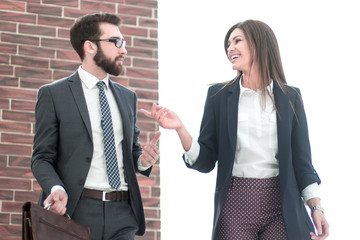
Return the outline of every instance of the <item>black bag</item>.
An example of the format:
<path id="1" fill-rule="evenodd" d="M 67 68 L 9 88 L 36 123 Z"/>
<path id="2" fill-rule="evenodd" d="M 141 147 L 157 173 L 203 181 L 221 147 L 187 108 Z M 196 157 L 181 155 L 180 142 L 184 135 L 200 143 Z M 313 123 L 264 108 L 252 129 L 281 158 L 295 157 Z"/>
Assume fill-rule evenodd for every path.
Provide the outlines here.
<path id="1" fill-rule="evenodd" d="M 26 202 L 23 206 L 22 240 L 90 240 L 90 231 L 89 227 L 83 225 L 73 220 L 71 220 L 69 216 L 63 216 L 45 209 L 35 203 L 30 202 Z"/>

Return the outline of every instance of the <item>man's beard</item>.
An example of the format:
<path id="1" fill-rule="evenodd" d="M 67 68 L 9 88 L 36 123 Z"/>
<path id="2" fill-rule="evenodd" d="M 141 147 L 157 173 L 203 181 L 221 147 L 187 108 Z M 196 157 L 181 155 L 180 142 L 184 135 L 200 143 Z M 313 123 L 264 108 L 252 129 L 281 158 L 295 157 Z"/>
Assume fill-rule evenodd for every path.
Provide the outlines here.
<path id="1" fill-rule="evenodd" d="M 105 56 L 101 48 L 98 48 L 98 50 L 96 54 L 93 58 L 97 66 L 98 66 L 103 69 L 106 73 L 116 76 L 118 76 L 122 71 L 122 66 L 121 64 L 117 64 L 116 61 L 121 57 L 116 57 L 114 61 L 112 61 Z"/>

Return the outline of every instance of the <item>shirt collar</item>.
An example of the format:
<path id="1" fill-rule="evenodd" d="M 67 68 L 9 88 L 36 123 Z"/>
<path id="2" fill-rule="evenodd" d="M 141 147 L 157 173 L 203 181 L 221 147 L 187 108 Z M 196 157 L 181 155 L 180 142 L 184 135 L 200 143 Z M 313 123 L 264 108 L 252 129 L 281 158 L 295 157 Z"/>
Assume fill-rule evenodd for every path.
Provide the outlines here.
<path id="1" fill-rule="evenodd" d="M 105 78 L 100 80 L 101 79 L 99 79 L 93 75 L 86 71 L 80 66 L 79 65 L 78 72 L 79 76 L 81 80 L 85 85 L 88 89 L 91 89 L 95 87 L 97 82 L 99 81 L 103 81 L 105 83 L 106 87 L 107 88 L 108 88 L 109 82 L 109 74 L 107 74 Z"/>
<path id="2" fill-rule="evenodd" d="M 243 87 L 242 84 L 242 75 L 239 81 L 240 91 L 240 98 L 245 92 L 249 91 L 248 92 L 254 93 L 258 91 L 261 91 L 259 90 L 255 91 L 249 88 Z M 267 87 L 268 90 L 271 95 L 273 94 L 273 81 L 271 78 L 271 81 L 269 85 Z"/>

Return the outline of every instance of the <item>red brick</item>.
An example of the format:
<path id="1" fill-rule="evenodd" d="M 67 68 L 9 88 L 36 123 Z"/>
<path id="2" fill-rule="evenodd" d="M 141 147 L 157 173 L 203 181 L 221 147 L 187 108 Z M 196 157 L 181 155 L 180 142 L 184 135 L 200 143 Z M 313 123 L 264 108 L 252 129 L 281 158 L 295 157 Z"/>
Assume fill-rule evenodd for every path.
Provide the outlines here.
<path id="1" fill-rule="evenodd" d="M 152 209 L 146 208 L 144 212 L 145 212 L 145 215 L 147 218 L 158 219 L 160 218 L 160 211 L 157 209 Z"/>
<path id="2" fill-rule="evenodd" d="M 50 65 L 52 69 L 59 69 L 64 70 L 73 71 L 77 70 L 79 66 L 79 62 L 64 61 L 60 60 L 51 60 Z"/>
<path id="3" fill-rule="evenodd" d="M 39 14 L 52 15 L 57 16 L 61 16 L 62 14 L 62 8 L 60 7 L 52 6 L 48 6 L 43 4 L 39 4 L 29 3 L 27 5 L 27 12 Z"/>
<path id="4" fill-rule="evenodd" d="M 130 87 L 136 88 L 140 88 L 156 90 L 158 89 L 158 81 L 156 80 L 145 80 L 131 79 L 130 83 Z"/>
<path id="5" fill-rule="evenodd" d="M 76 7 L 76 8 L 79 7 L 78 2 L 79 1 L 69 0 L 42 0 L 42 3 L 45 4 L 57 5 L 61 6 Z"/>
<path id="6" fill-rule="evenodd" d="M 20 77 L 38 78 L 47 79 L 51 79 L 51 74 L 52 76 L 51 70 L 40 69 L 34 68 L 20 67 L 16 67 L 15 70 L 15 76 Z"/>
<path id="7" fill-rule="evenodd" d="M 118 8 L 118 13 L 121 14 L 128 15 L 141 16 L 148 17 L 152 17 L 152 9 L 142 7 L 138 7 L 126 5 L 119 5 Z"/>
<path id="8" fill-rule="evenodd" d="M 136 47 L 136 48 L 127 46 L 126 48 L 128 52 L 128 56 L 141 57 L 149 58 L 153 58 L 154 56 L 153 50 L 149 49 L 140 48 Z"/>
<path id="9" fill-rule="evenodd" d="M 141 6 L 149 8 L 157 8 L 157 1 L 155 0 L 128 0 L 127 2 L 126 0 L 126 4 L 138 6 Z"/>
<path id="10" fill-rule="evenodd" d="M 44 38 L 42 38 L 41 41 L 41 46 L 46 47 L 57 49 L 66 49 L 71 50 L 73 49 L 69 40 L 68 39 L 64 40 L 60 39 Z"/>
<path id="11" fill-rule="evenodd" d="M 0 131 L 9 132 L 27 133 L 31 133 L 31 124 L 27 123 L 8 122 L 5 121 L 0 121 Z"/>
<path id="12" fill-rule="evenodd" d="M 28 201 L 37 202 L 39 195 L 37 192 L 21 191 L 16 191 L 15 194 L 15 201 L 25 202 Z"/>
<path id="13" fill-rule="evenodd" d="M 25 10 L 25 3 L 23 2 L 19 2 L 7 0 L 2 0 L 0 3 L 0 9 L 4 10 L 8 10 L 15 11 L 24 12 Z"/>
<path id="14" fill-rule="evenodd" d="M 158 21 L 157 19 L 147 18 L 140 18 L 139 21 L 139 25 L 144 27 L 157 28 L 158 26 Z"/>
<path id="15" fill-rule="evenodd" d="M 20 81 L 20 87 L 23 88 L 39 89 L 42 85 L 47 84 L 53 82 L 50 80 L 41 79 L 33 78 L 21 78 Z"/>
<path id="16" fill-rule="evenodd" d="M 160 197 L 161 190 L 160 187 L 154 187 L 154 185 L 151 189 L 151 197 Z"/>
<path id="17" fill-rule="evenodd" d="M 116 7 L 116 5 L 112 3 L 104 3 L 103 1 L 95 2 L 88 1 L 82 0 L 81 3 L 81 9 L 87 9 L 91 10 L 95 9 L 98 11 L 100 11 L 110 13 L 115 13 Z"/>
<path id="18" fill-rule="evenodd" d="M 22 208 L 23 204 L 22 202 L 9 202 L 3 201 L 2 204 L 2 212 L 16 212 L 20 213 L 22 212 Z"/>
<path id="19" fill-rule="evenodd" d="M 7 64 L 11 63 L 9 62 L 10 58 L 10 56 L 6 54 L 0 54 L 0 64 Z"/>
<path id="20" fill-rule="evenodd" d="M 12 100 L 11 105 L 11 109 L 16 110 L 30 111 L 34 111 L 36 102 L 34 101 L 30 101 L 16 100 Z"/>
<path id="21" fill-rule="evenodd" d="M 93 13 L 97 13 L 96 9 L 86 9 L 86 10 L 74 8 L 69 8 L 65 7 L 64 10 L 64 15 L 65 17 L 78 18 L 83 16 L 87 14 Z M 53 0 L 48 0 L 51 1 Z"/>
<path id="22" fill-rule="evenodd" d="M 0 52 L 5 53 L 15 54 L 17 51 L 17 46 L 13 44 L 1 43 L 0 44 Z"/>
<path id="23" fill-rule="evenodd" d="M 7 167 L 8 165 L 8 157 L 5 155 L 0 155 L 0 167 Z"/>
<path id="24" fill-rule="evenodd" d="M 69 29 L 65 29 L 59 28 L 57 31 L 57 35 L 59 38 L 63 38 L 70 39 L 70 33 Z"/>
<path id="25" fill-rule="evenodd" d="M 132 77 L 138 78 L 153 79 L 158 79 L 158 72 L 157 70 L 153 71 L 144 69 L 134 68 L 127 68 L 126 71 L 127 76 Z"/>
<path id="26" fill-rule="evenodd" d="M 5 189 L 15 189 L 30 190 L 31 186 L 31 180 L 27 179 L 9 179 L 0 178 L 0 188 Z M 4 210 L 3 211 L 4 213 Z"/>
<path id="27" fill-rule="evenodd" d="M 135 36 L 139 36 L 146 37 L 148 33 L 148 30 L 146 28 L 132 27 L 123 26 L 119 28 L 121 29 L 120 30 L 123 35 L 129 35 L 131 37 Z"/>
<path id="28" fill-rule="evenodd" d="M 160 201 L 160 199 L 159 198 L 155 198 L 151 197 L 153 198 L 143 198 L 143 203 L 144 207 L 159 207 Z"/>
<path id="29" fill-rule="evenodd" d="M 9 75 L 9 76 L 13 75 L 13 68 L 14 68 L 13 66 L 1 65 L 0 66 L 0 74 L 3 75 Z"/>
<path id="30" fill-rule="evenodd" d="M 38 18 L 38 24 L 53 26 L 63 27 L 70 28 L 74 22 L 74 20 L 70 19 L 65 19 L 67 18 L 49 16 L 39 15 Z"/>
<path id="31" fill-rule="evenodd" d="M 12 55 L 14 56 L 11 56 L 11 63 L 12 65 L 16 65 L 27 66 L 37 68 L 48 68 L 49 66 L 49 60 L 47 59 L 32 57 L 16 56 Z"/>
<path id="32" fill-rule="evenodd" d="M 37 57 L 39 57 L 54 58 L 55 54 L 55 50 L 53 49 L 47 49 L 43 47 L 36 47 L 32 46 L 20 45 L 19 48 L 19 54 L 22 55 L 27 55 Z"/>
<path id="33" fill-rule="evenodd" d="M 11 177 L 22 178 L 22 180 L 26 179 L 30 179 L 33 178 L 33 175 L 30 169 L 30 165 L 26 167 L 8 167 L 0 169 L 1 176 L 6 177 Z M 31 180 L 30 183 L 31 185 Z M 30 191 L 30 188 L 29 189 Z"/>
<path id="34" fill-rule="evenodd" d="M 120 17 L 121 21 L 121 24 L 128 25 L 137 25 L 137 16 L 127 15 L 122 14 L 117 16 Z"/>
<path id="35" fill-rule="evenodd" d="M 59 59 L 71 60 L 78 61 L 78 65 L 82 64 L 81 63 L 81 61 L 79 55 L 73 50 L 64 50 L 58 49 L 56 52 L 56 58 Z"/>
<path id="36" fill-rule="evenodd" d="M 158 69 L 158 62 L 157 60 L 153 60 L 145 59 L 134 58 L 133 62 L 133 66 L 136 67 L 140 67 L 154 69 Z"/>
<path id="37" fill-rule="evenodd" d="M 19 85 L 19 81 L 18 78 L 10 77 L 6 77 L 0 76 L 0 85 L 3 86 L 8 86 L 17 87 Z"/>
<path id="38" fill-rule="evenodd" d="M 16 224 L 21 225 L 22 223 L 22 213 L 16 214 L 17 213 L 12 213 L 11 216 L 11 224 Z"/>
<path id="39" fill-rule="evenodd" d="M 39 44 L 39 37 L 25 36 L 26 35 L 17 34 L 3 33 L 1 36 L 1 40 L 4 42 L 9 42 L 21 44 L 35 45 L 38 46 Z"/>
<path id="40" fill-rule="evenodd" d="M 9 32 L 16 32 L 16 28 L 17 28 L 15 23 L 0 21 L 0 31 Z"/>
<path id="41" fill-rule="evenodd" d="M 0 109 L 9 109 L 10 103 L 8 99 L 1 99 L 0 97 Z"/>
<path id="42" fill-rule="evenodd" d="M 156 131 L 157 129 L 157 127 L 155 123 L 153 122 L 148 122 L 138 121 L 137 124 L 139 128 L 140 128 L 142 132 L 145 131 Z"/>
<path id="43" fill-rule="evenodd" d="M 40 192 L 41 191 L 41 187 L 37 181 L 35 180 L 33 180 L 33 185 L 32 189 L 37 192 Z"/>
<path id="44" fill-rule="evenodd" d="M 54 70 L 54 74 L 53 79 L 57 80 L 62 78 L 67 77 L 73 74 L 75 72 L 73 71 L 66 71 L 58 70 Z"/>
<path id="45" fill-rule="evenodd" d="M 8 110 L 4 110 L 3 113 L 3 120 L 8 120 L 20 122 L 34 122 L 35 120 L 34 112 L 25 112 Z"/>
<path id="46" fill-rule="evenodd" d="M 0 214 L 0 224 L 9 224 L 10 222 L 10 214 L 6 213 L 7 214 L 1 213 Z"/>
<path id="47" fill-rule="evenodd" d="M 153 38 L 158 38 L 158 31 L 153 29 L 150 29 L 150 37 Z"/>
<path id="48" fill-rule="evenodd" d="M 134 42 L 134 46 L 136 47 L 140 47 L 151 48 L 156 49 L 158 47 L 158 43 L 157 40 L 145 39 L 135 38 Z"/>
<path id="49" fill-rule="evenodd" d="M 5 200 L 12 201 L 14 198 L 14 192 L 11 190 L 0 190 L 0 198 L 1 200 Z"/>
<path id="50" fill-rule="evenodd" d="M 41 35 L 51 37 L 51 36 L 56 37 L 56 29 L 54 28 L 46 27 L 35 25 L 30 25 L 20 24 L 19 27 L 19 32 L 22 33 L 28 34 Z"/>
<path id="51" fill-rule="evenodd" d="M 31 161 L 31 157 L 17 156 L 10 156 L 9 159 L 9 166 L 14 167 L 30 167 Z"/>
<path id="52" fill-rule="evenodd" d="M 15 22 L 30 23 L 35 24 L 36 22 L 36 15 L 32 14 L 19 13 L 13 12 L 0 11 L 0 20 L 10 21 Z"/>
<path id="53" fill-rule="evenodd" d="M 150 91 L 140 90 L 136 90 L 136 93 L 139 99 L 157 100 L 158 100 L 158 92 L 156 91 Z"/>
<path id="54" fill-rule="evenodd" d="M 33 143 L 33 137 L 32 135 L 16 134 L 12 134 L 2 133 L 2 143 L 11 143 L 18 144 L 16 143 L 23 144 L 29 144 L 29 145 Z"/>
<path id="55" fill-rule="evenodd" d="M 4 154 L 17 155 L 17 154 L 22 155 L 31 155 L 32 151 L 32 147 L 30 146 L 19 145 L 9 144 L 4 144 L 0 143 L 0 154 Z"/>
<path id="56" fill-rule="evenodd" d="M 21 239 L 22 235 L 22 226 L 20 225 L 0 225 L 0 237 L 1 235 L 3 239 L 10 240 L 17 240 Z"/>
<path id="57" fill-rule="evenodd" d="M 150 188 L 148 187 L 140 187 L 141 196 L 144 197 L 150 197 Z"/>

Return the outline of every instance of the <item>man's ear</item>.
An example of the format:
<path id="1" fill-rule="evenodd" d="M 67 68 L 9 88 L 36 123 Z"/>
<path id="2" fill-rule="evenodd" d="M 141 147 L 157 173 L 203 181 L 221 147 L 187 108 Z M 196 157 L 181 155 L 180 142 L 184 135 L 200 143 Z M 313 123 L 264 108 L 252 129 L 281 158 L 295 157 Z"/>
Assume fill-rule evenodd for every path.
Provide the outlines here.
<path id="1" fill-rule="evenodd" d="M 94 43 L 88 40 L 86 40 L 83 45 L 84 49 L 84 54 L 89 55 L 95 55 L 97 51 L 97 45 Z"/>

